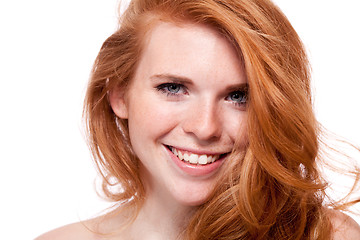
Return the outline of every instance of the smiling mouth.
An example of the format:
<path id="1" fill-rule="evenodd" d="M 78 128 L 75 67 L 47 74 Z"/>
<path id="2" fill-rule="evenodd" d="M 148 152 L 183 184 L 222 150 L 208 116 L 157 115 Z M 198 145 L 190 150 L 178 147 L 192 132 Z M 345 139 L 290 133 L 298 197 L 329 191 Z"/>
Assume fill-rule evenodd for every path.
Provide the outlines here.
<path id="1" fill-rule="evenodd" d="M 206 154 L 197 154 L 182 150 L 176 148 L 171 146 L 166 145 L 167 148 L 176 156 L 182 161 L 188 163 L 195 165 L 205 165 L 210 164 L 218 160 L 219 159 L 221 159 L 227 155 L 228 153 L 212 155 Z"/>

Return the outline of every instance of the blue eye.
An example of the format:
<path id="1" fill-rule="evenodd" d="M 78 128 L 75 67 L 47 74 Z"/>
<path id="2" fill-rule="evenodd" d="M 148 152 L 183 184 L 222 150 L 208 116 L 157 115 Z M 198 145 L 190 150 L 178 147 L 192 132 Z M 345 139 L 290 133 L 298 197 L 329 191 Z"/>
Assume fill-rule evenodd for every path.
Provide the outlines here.
<path id="1" fill-rule="evenodd" d="M 177 84 L 169 84 L 164 88 L 167 88 L 165 89 L 171 93 L 178 93 L 180 91 L 181 87 Z"/>
<path id="2" fill-rule="evenodd" d="M 233 92 L 232 92 L 228 95 L 227 100 L 232 101 L 234 104 L 239 105 L 245 105 L 247 102 L 247 92 L 245 91 L 235 91 Z"/>
<path id="3" fill-rule="evenodd" d="M 186 92 L 186 88 L 182 84 L 174 83 L 163 83 L 165 84 L 161 84 L 155 88 L 160 91 L 168 95 L 178 95 L 185 94 Z"/>

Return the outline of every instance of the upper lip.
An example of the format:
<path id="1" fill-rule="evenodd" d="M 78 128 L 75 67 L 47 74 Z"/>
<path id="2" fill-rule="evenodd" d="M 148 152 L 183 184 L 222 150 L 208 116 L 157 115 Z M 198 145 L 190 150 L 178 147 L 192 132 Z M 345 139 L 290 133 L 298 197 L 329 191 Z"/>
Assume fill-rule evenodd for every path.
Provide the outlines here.
<path id="1" fill-rule="evenodd" d="M 216 151 L 208 150 L 196 149 L 192 149 L 184 147 L 179 147 L 171 145 L 165 145 L 165 146 L 174 148 L 181 151 L 184 151 L 192 153 L 199 155 L 219 155 L 226 154 L 231 152 L 231 150 L 227 151 Z"/>

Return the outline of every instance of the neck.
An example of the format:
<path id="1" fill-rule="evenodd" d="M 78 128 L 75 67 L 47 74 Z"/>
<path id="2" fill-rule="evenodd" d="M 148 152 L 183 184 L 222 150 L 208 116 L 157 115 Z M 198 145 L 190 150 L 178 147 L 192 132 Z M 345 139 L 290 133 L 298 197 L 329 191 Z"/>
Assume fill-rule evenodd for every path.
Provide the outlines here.
<path id="1" fill-rule="evenodd" d="M 180 239 L 183 231 L 188 223 L 188 221 L 194 211 L 194 207 L 181 206 L 180 204 L 176 204 L 175 202 L 168 199 L 163 198 L 154 194 L 150 194 L 146 199 L 144 205 L 140 211 L 138 216 L 130 228 L 131 228 L 132 235 L 133 239 Z"/>
<path id="2" fill-rule="evenodd" d="M 155 240 L 178 240 L 183 239 L 183 233 L 190 219 L 197 207 L 185 205 L 174 199 L 171 193 L 166 190 L 167 188 L 162 186 L 161 184 L 148 181 L 143 181 L 145 184 L 145 188 L 146 194 L 144 203 L 135 220 L 123 230 L 121 239 L 129 239 L 136 240 L 140 239 Z M 143 172 L 142 176 L 146 176 L 147 172 Z M 127 217 L 123 215 L 123 217 Z"/>

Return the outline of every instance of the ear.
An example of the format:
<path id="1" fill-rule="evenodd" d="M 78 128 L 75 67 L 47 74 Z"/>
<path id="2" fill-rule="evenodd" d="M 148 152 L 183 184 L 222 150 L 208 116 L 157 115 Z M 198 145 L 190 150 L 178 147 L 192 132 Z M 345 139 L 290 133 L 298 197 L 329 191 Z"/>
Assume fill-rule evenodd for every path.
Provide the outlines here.
<path id="1" fill-rule="evenodd" d="M 128 117 L 128 113 L 127 102 L 125 98 L 125 92 L 123 88 L 117 87 L 116 87 L 108 93 L 109 101 L 112 109 L 116 116 L 117 116 L 122 119 L 127 119 Z"/>

